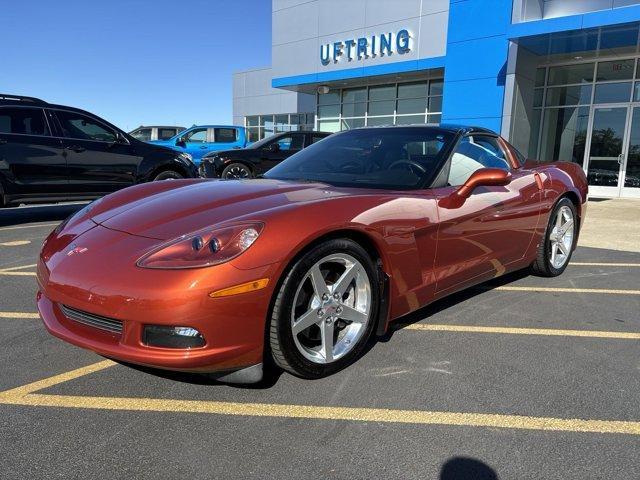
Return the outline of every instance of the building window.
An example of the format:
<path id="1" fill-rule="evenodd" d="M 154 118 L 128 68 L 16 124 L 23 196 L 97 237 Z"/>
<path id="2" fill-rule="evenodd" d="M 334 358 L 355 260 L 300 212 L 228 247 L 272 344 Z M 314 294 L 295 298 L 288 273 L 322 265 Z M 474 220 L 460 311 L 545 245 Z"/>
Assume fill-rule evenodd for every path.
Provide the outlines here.
<path id="1" fill-rule="evenodd" d="M 249 142 L 253 142 L 277 133 L 292 131 L 310 131 L 314 129 L 315 117 L 314 113 L 295 113 L 291 114 L 272 114 L 252 116 L 247 116 L 244 121 L 247 132 Z"/>
<path id="2" fill-rule="evenodd" d="M 317 104 L 318 130 L 332 132 L 366 126 L 387 125 L 434 124 L 440 123 L 442 110 L 443 79 L 433 79 L 427 81 L 380 85 L 364 87 L 339 89 L 333 90 L 326 94 L 317 94 Z"/>
<path id="3" fill-rule="evenodd" d="M 593 106 L 612 104 L 625 104 L 640 100 L 640 85 L 635 58 L 610 61 L 594 61 L 568 65 L 557 65 L 537 68 L 533 104 L 532 140 L 530 144 L 529 155 L 544 161 L 570 160 L 583 165 L 586 148 L 590 113 Z"/>

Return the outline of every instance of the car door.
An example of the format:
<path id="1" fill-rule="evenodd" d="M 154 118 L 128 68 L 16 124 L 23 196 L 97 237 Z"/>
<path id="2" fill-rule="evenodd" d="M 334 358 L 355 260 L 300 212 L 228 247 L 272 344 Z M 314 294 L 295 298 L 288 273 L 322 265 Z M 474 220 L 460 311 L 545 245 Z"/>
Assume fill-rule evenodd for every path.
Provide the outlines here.
<path id="1" fill-rule="evenodd" d="M 530 245 L 539 219 L 541 192 L 533 172 L 523 169 L 517 165 L 502 140 L 495 136 L 474 134 L 463 137 L 449 160 L 448 186 L 437 189 L 439 222 L 438 243 L 435 267 L 437 293 L 444 294 L 460 289 L 489 277 L 503 274 L 510 264 L 522 259 Z M 476 171 L 482 168 L 499 168 L 511 172 L 510 182 L 503 186 L 478 186 L 468 198 L 461 200 L 451 195 Z"/>
<path id="2" fill-rule="evenodd" d="M 305 134 L 301 132 L 292 132 L 292 133 L 277 137 L 274 141 L 264 146 L 262 154 L 262 163 L 265 171 L 280 163 L 280 162 L 301 150 L 305 147 Z"/>
<path id="3" fill-rule="evenodd" d="M 68 190 L 66 158 L 63 153 L 62 141 L 54 136 L 45 109 L 36 107 L 10 106 L 1 106 L 0 111 L 0 173 L 4 178 L 6 194 L 10 195 L 43 196 L 64 194 Z"/>
<path id="4" fill-rule="evenodd" d="M 129 144 L 125 137 L 110 126 L 95 117 L 70 110 L 55 109 L 54 113 L 63 138 L 63 144 L 67 160 L 68 175 L 70 192 L 78 194 L 100 194 L 114 191 L 135 183 L 139 165 L 142 159 L 137 155 L 133 146 Z"/>
<path id="5" fill-rule="evenodd" d="M 207 154 L 210 150 L 212 142 L 212 131 L 206 127 L 196 127 L 182 133 L 184 134 L 180 138 L 180 145 L 184 151 L 192 156 L 193 160 L 197 163 L 199 163 L 202 157 Z"/>

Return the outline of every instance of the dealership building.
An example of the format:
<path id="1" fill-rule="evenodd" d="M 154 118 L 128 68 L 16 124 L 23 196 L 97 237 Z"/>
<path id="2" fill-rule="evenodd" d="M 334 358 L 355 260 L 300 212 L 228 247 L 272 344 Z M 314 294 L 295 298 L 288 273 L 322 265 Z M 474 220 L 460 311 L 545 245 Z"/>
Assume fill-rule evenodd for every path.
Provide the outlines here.
<path id="1" fill-rule="evenodd" d="M 640 197 L 640 1 L 614 0 L 272 0 L 272 66 L 235 73 L 233 80 L 233 106 L 234 124 L 246 126 L 252 141 L 282 131 L 307 130 L 337 131 L 365 126 L 450 123 L 482 126 L 498 131 L 523 153 L 542 161 L 566 160 L 581 164 L 587 173 L 594 197 Z"/>

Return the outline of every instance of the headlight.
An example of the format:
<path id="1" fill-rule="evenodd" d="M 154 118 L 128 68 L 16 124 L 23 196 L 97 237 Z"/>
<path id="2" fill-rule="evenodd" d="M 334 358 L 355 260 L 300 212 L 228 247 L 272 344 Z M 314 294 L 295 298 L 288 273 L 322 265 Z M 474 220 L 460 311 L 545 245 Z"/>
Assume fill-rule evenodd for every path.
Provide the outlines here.
<path id="1" fill-rule="evenodd" d="M 250 247 L 256 240 L 262 231 L 264 224 L 257 222 L 250 222 L 217 228 L 208 228 L 174 239 L 159 246 L 139 259 L 137 265 L 144 268 L 169 269 L 179 269 L 209 267 L 229 261 L 238 256 Z"/>

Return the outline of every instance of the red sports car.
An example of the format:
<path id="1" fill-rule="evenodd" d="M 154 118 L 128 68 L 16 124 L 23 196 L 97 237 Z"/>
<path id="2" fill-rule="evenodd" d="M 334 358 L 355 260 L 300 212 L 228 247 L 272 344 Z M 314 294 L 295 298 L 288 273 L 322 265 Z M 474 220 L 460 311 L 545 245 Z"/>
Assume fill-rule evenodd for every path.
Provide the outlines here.
<path id="1" fill-rule="evenodd" d="M 181 180 L 149 183 L 121 190 L 91 204 L 61 224 L 44 242 L 38 267 L 38 309 L 49 332 L 67 341 L 120 361 L 166 369 L 212 373 L 226 382 L 253 382 L 262 379 L 264 362 L 270 361 L 301 378 L 318 378 L 332 373 L 354 361 L 373 336 L 383 334 L 391 321 L 449 294 L 515 270 L 529 268 L 538 276 L 559 276 L 568 265 L 585 212 L 588 185 L 580 165 L 569 163 L 538 164 L 527 160 L 501 137 L 483 128 L 404 126 L 357 129 L 333 135 L 294 155 L 257 180 Z"/>

